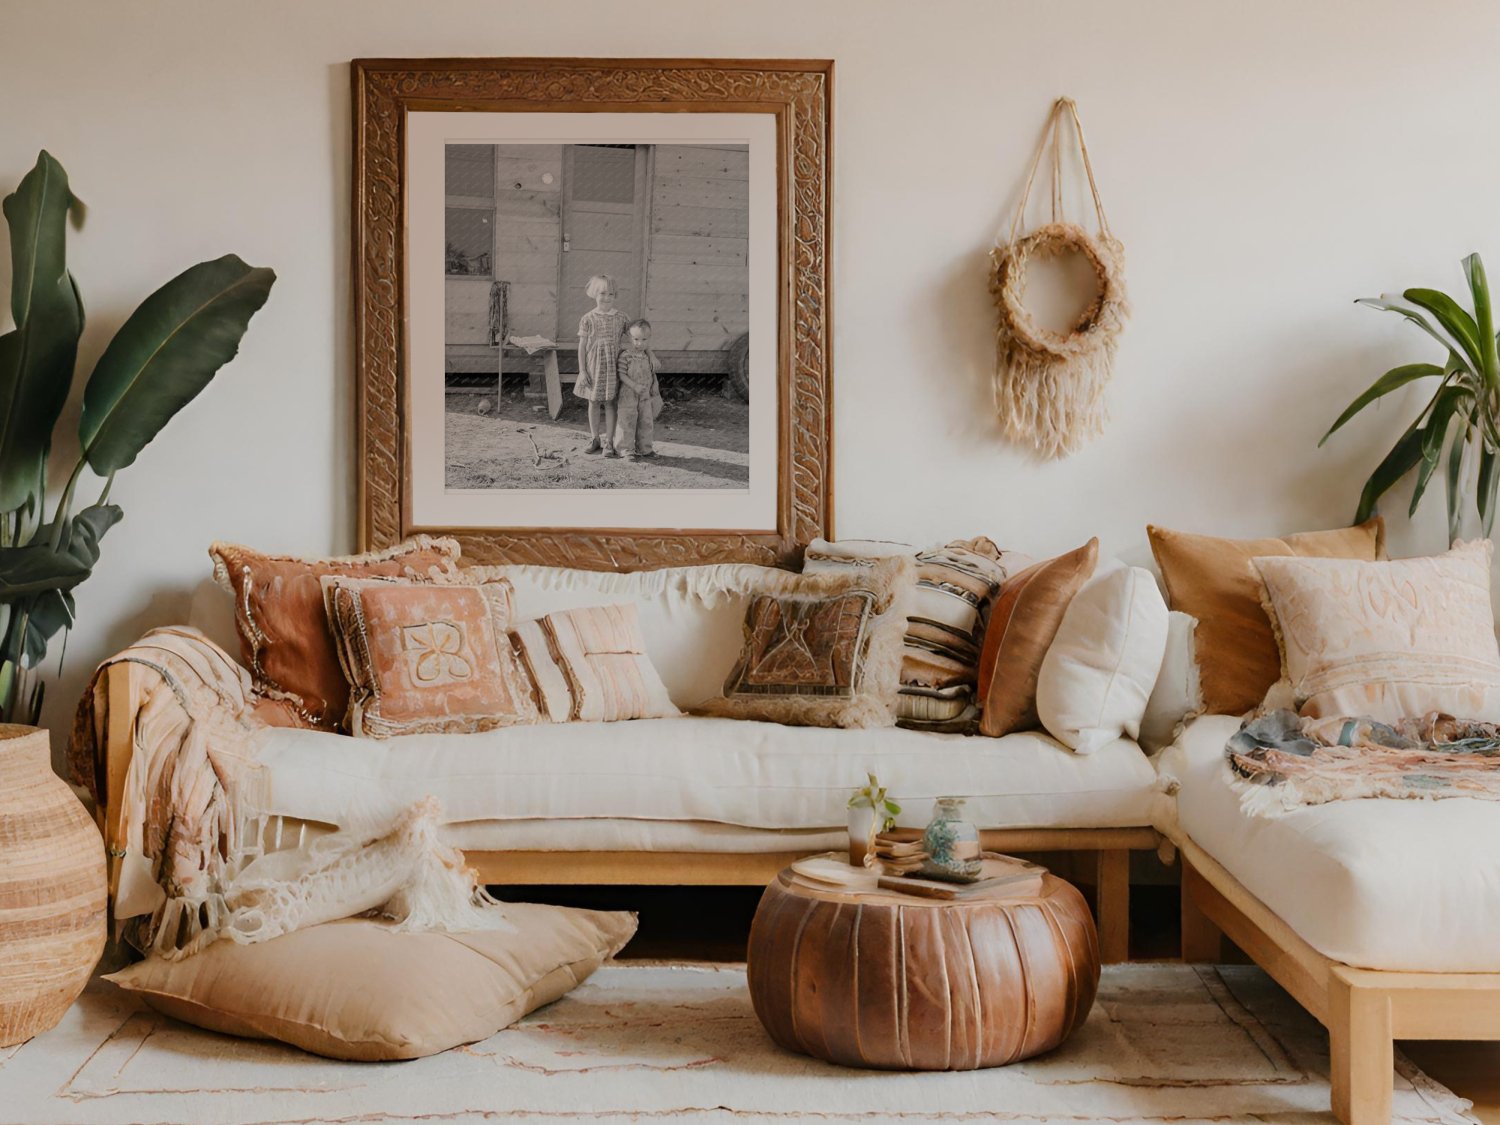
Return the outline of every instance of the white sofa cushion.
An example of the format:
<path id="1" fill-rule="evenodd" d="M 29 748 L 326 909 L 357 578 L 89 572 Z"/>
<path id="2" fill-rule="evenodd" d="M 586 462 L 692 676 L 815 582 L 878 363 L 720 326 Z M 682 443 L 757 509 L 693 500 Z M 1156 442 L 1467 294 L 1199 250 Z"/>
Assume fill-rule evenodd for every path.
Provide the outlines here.
<path id="1" fill-rule="evenodd" d="M 1083 586 L 1069 604 L 1039 671 L 1036 696 L 1038 717 L 1049 733 L 1077 752 L 1087 754 L 1119 738 L 1137 739 L 1149 696 L 1161 668 L 1168 635 L 1168 610 L 1152 576 L 1144 569 L 1114 564 L 1100 571 Z"/>
<path id="2" fill-rule="evenodd" d="M 1271 818 L 1245 814 L 1224 761 L 1225 743 L 1241 725 L 1238 717 L 1204 716 L 1189 722 L 1180 739 L 1157 760 L 1164 779 L 1177 783 L 1175 798 L 1166 798 L 1158 826 L 1169 836 L 1190 838 L 1319 952 L 1337 961 L 1368 969 L 1443 972 L 1500 972 L 1500 945 L 1492 937 L 1500 928 L 1500 807 L 1492 802 L 1462 798 L 1435 800 L 1359 799 L 1303 808 Z"/>
<path id="3" fill-rule="evenodd" d="M 828 828 L 843 823 L 846 796 L 874 771 L 904 805 L 903 823 L 921 826 L 930 815 L 934 797 L 967 795 L 972 818 L 983 827 L 1101 827 L 1149 825 L 1156 774 L 1136 744 L 1119 740 L 1088 756 L 1075 755 L 1039 731 L 986 740 L 892 728 L 861 730 L 799 728 L 742 720 L 685 717 L 604 724 L 576 723 L 509 728 L 481 734 L 414 735 L 376 742 L 320 732 L 280 728 L 257 731 L 251 747 L 262 766 L 267 813 L 348 826 L 384 822 L 419 798 L 437 795 L 450 822 L 542 818 L 637 818 L 713 822 L 759 828 Z"/>

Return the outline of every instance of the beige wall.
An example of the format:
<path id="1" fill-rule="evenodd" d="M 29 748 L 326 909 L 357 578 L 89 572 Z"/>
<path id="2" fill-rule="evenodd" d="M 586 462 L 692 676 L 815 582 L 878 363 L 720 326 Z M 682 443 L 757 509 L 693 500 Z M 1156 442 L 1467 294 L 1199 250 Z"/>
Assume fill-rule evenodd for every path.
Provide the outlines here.
<path id="1" fill-rule="evenodd" d="M 87 667 L 152 624 L 182 618 L 215 536 L 316 554 L 352 546 L 352 382 L 349 340 L 349 58 L 478 54 L 833 57 L 837 59 L 834 348 L 838 531 L 844 535 L 931 539 L 982 532 L 1030 552 L 1060 551 L 1097 532 L 1108 551 L 1140 552 L 1146 520 L 1236 534 L 1313 527 L 1349 517 L 1361 482 L 1412 404 L 1398 403 L 1317 451 L 1318 434 L 1351 394 L 1388 366 L 1429 354 L 1397 321 L 1351 305 L 1352 298 L 1410 284 L 1459 285 L 1458 258 L 1477 247 L 1500 269 L 1499 6 L 1489 3 L 1317 2 L 752 0 L 395 2 L 391 0 L 102 2 L 0 2 L 0 189 L 9 190 L 44 145 L 64 162 L 91 214 L 70 253 L 90 310 L 86 361 L 147 290 L 192 262 L 231 250 L 281 275 L 238 360 L 115 485 L 127 519 L 108 536 L 101 572 L 82 589 L 66 679 L 52 691 L 48 720 L 61 731 Z M 1107 435 L 1068 462 L 1038 467 L 997 440 L 988 405 L 992 323 L 985 290 L 986 244 L 1008 211 L 1049 101 L 1062 92 L 1079 99 L 1114 226 L 1126 244 L 1135 316 L 1121 347 Z M 1396 550 L 1440 547 L 1439 520 L 1393 536 Z"/>

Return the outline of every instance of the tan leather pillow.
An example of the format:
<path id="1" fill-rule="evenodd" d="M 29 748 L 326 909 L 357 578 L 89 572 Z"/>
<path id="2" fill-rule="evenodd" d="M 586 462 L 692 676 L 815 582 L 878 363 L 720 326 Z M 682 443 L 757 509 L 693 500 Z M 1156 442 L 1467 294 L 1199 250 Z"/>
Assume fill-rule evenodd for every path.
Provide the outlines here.
<path id="1" fill-rule="evenodd" d="M 225 938 L 180 962 L 152 958 L 105 977 L 166 1015 L 209 1030 L 242 1037 L 280 1040 L 315 1054 L 344 1060 L 375 1061 L 418 1058 L 490 1037 L 529 1012 L 566 994 L 626 944 L 636 930 L 635 914 L 516 903 L 503 908 L 516 932 L 393 932 L 390 923 L 372 919 L 349 919 L 315 926 L 257 944 L 241 945 Z"/>
<path id="2" fill-rule="evenodd" d="M 1166 589 L 1170 609 L 1189 614 L 1199 620 L 1195 641 L 1204 709 L 1207 713 L 1237 715 L 1258 707 L 1281 673 L 1280 659 L 1271 624 L 1263 608 L 1261 581 L 1251 560 L 1257 557 L 1286 556 L 1373 561 L 1384 558 L 1384 521 L 1378 516 L 1357 526 L 1338 530 L 1299 533 L 1277 538 L 1236 540 L 1179 532 L 1148 525 L 1147 532 Z"/>
<path id="3" fill-rule="evenodd" d="M 267 554 L 242 546 L 215 542 L 210 548 L 216 582 L 232 595 L 243 661 L 250 670 L 258 692 L 287 704 L 284 715 L 316 729 L 335 730 L 342 725 L 348 705 L 348 688 L 326 615 L 320 581 L 323 576 L 424 578 L 453 572 L 460 547 L 455 540 L 419 536 L 384 551 L 324 559 Z"/>
<path id="4" fill-rule="evenodd" d="M 507 579 L 469 584 L 327 577 L 322 579 L 327 615 L 350 691 L 348 728 L 354 736 L 384 738 L 413 733 L 473 733 L 510 725 L 535 723 L 540 720 L 530 681 L 515 656 L 508 633 L 514 590 Z"/>
<path id="5" fill-rule="evenodd" d="M 1006 581 L 995 601 L 985 635 L 978 676 L 978 692 L 981 702 L 980 733 L 994 737 L 1039 726 L 1036 705 L 1036 692 L 1041 665 L 1073 598 L 1095 570 L 1099 545 L 1096 537 L 1078 549 L 1028 568 Z"/>

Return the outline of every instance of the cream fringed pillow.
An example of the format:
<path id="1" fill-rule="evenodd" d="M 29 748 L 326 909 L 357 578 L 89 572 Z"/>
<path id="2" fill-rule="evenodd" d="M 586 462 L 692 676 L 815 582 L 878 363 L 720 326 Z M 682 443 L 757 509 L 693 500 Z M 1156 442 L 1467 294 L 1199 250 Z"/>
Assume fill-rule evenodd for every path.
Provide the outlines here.
<path id="1" fill-rule="evenodd" d="M 1435 557 L 1372 562 L 1308 558 L 1270 557 L 1253 560 L 1265 587 L 1265 606 L 1275 628 L 1283 659 L 1283 680 L 1272 690 L 1267 702 L 1292 702 L 1306 716 L 1318 718 L 1366 716 L 1388 723 L 1437 711 L 1463 719 L 1500 721 L 1500 649 L 1496 642 L 1490 592 L 1491 543 L 1477 540 Z"/>
<path id="2" fill-rule="evenodd" d="M 675 717 L 680 714 L 646 653 L 635 604 L 625 603 L 553 613 L 515 627 L 511 639 L 533 685 L 541 713 L 554 722 L 606 722 L 645 718 Z"/>
<path id="3" fill-rule="evenodd" d="M 387 579 L 322 578 L 326 612 L 350 693 L 348 727 L 355 736 L 382 738 L 415 733 L 469 733 L 540 721 L 531 686 L 512 651 L 508 634 L 513 589 L 508 581 L 419 583 Z"/>
<path id="4" fill-rule="evenodd" d="M 315 1054 L 343 1060 L 376 1061 L 419 1058 L 490 1037 L 529 1012 L 568 993 L 629 941 L 636 928 L 635 914 L 507 902 L 504 914 L 515 930 L 466 933 L 392 932 L 393 923 L 363 918 L 325 923 L 252 945 L 220 940 L 193 956 L 175 961 L 151 958 L 106 977 L 164 1014 L 208 1030 L 241 1037 L 280 1040 Z"/>
<path id="5" fill-rule="evenodd" d="M 910 595 L 915 581 L 915 560 L 907 555 L 880 559 L 865 567 L 779 578 L 767 592 L 754 594 L 746 610 L 742 652 L 724 687 L 724 697 L 701 708 L 706 714 L 795 725 L 837 727 L 880 727 L 894 724 Z"/>

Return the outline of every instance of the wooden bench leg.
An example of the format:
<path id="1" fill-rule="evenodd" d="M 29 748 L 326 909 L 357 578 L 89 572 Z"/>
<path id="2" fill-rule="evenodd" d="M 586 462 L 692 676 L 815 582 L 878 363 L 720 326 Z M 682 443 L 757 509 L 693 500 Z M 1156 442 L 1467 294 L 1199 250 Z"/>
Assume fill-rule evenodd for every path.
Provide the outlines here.
<path id="1" fill-rule="evenodd" d="M 1328 1022 L 1330 1036 L 1332 1112 L 1345 1125 L 1389 1125 L 1392 1099 L 1393 1045 L 1390 999 L 1382 992 L 1354 986 L 1336 968 L 1330 976 Z"/>
<path id="2" fill-rule="evenodd" d="M 1110 849 L 1097 852 L 1096 885 L 1098 924 L 1101 962 L 1105 964 L 1121 963 L 1128 960 L 1130 885 L 1130 852 L 1125 849 Z"/>
<path id="3" fill-rule="evenodd" d="M 1201 878 L 1183 858 L 1181 862 L 1181 906 L 1180 911 L 1181 959 L 1187 963 L 1219 963 L 1222 959 L 1223 934 L 1201 909 L 1194 891 Z"/>

